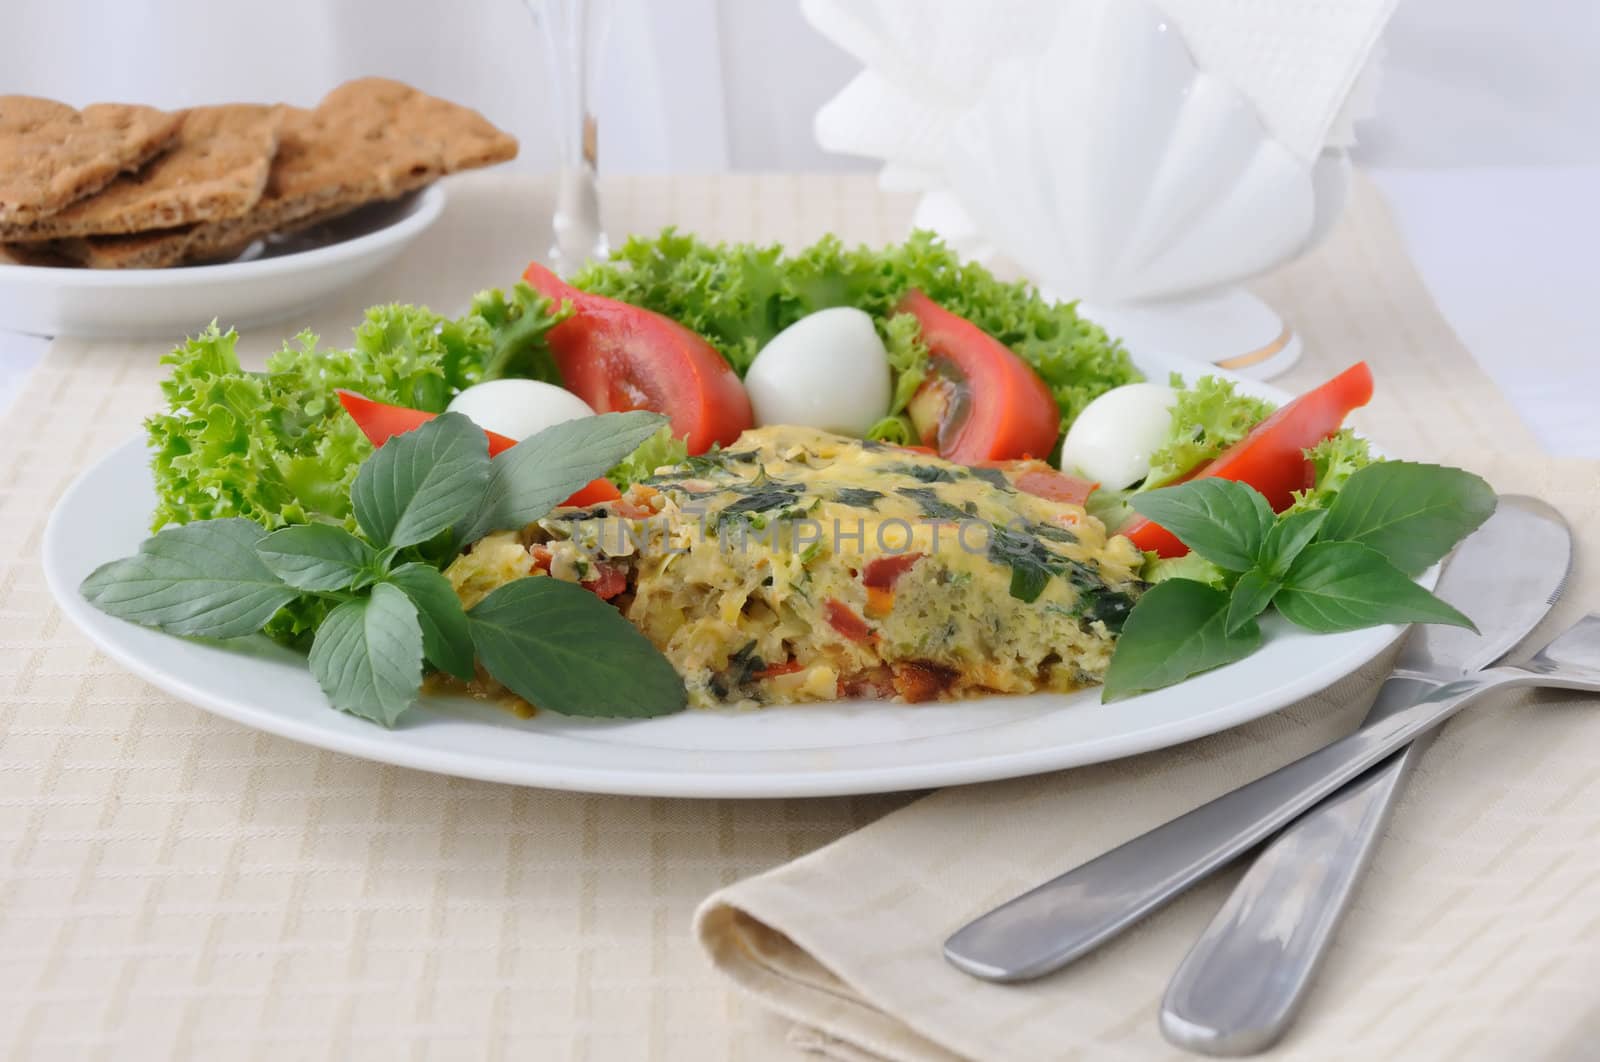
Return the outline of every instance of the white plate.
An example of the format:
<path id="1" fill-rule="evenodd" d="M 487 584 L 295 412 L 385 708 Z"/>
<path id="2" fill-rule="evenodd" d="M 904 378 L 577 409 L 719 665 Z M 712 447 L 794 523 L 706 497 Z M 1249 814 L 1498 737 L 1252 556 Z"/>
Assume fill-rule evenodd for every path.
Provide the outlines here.
<path id="1" fill-rule="evenodd" d="M 145 537 L 155 501 L 142 440 L 127 442 L 82 476 L 62 497 L 44 534 L 43 557 L 46 579 L 65 614 L 111 657 L 149 682 L 189 702 L 254 728 L 364 758 L 460 776 L 526 785 L 622 794 L 706 797 L 762 797 L 835 795 L 934 787 L 1018 776 L 1102 761 L 1172 745 L 1247 722 L 1319 691 L 1377 655 L 1398 636 L 1396 626 L 1312 637 L 1270 617 L 1265 646 L 1250 658 L 1160 691 L 1102 707 L 1097 690 L 910 706 L 865 701 L 720 712 L 693 711 L 644 721 L 587 721 L 543 713 L 528 722 L 463 698 L 427 698 L 392 731 L 330 709 L 301 656 L 258 636 L 229 644 L 189 642 L 112 618 L 89 606 L 76 591 L 81 580 L 100 563 L 133 553 Z M 1140 365 L 1155 380 L 1174 368 L 1188 375 L 1212 369 L 1142 357 Z M 1246 381 L 1241 389 L 1280 401 L 1281 391 Z"/>
<path id="2" fill-rule="evenodd" d="M 445 202 L 444 189 L 436 185 L 392 202 L 376 204 L 288 237 L 265 239 L 236 260 L 222 264 L 138 270 L 99 270 L 21 265 L 0 259 L 0 330 L 55 336 L 94 338 L 169 338 L 198 333 L 214 319 L 242 328 L 286 318 L 328 298 L 389 262 L 439 218 Z"/>

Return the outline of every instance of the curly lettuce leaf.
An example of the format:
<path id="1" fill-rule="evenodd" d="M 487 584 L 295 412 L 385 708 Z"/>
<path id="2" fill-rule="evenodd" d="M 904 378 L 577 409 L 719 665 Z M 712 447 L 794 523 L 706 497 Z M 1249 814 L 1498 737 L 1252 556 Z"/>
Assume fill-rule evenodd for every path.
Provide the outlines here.
<path id="1" fill-rule="evenodd" d="M 1141 571 L 1141 578 L 1153 585 L 1172 579 L 1187 579 L 1220 589 L 1226 588 L 1229 574 L 1210 561 L 1193 552 L 1174 558 L 1163 558 L 1153 552 L 1146 552 L 1144 564 Z"/>
<path id="2" fill-rule="evenodd" d="M 1372 456 L 1368 442 L 1345 427 L 1304 452 L 1305 456 L 1312 464 L 1314 471 L 1313 486 L 1306 490 L 1295 492 L 1294 501 L 1284 514 L 1289 514 L 1327 508 L 1353 474 L 1378 460 Z"/>
<path id="3" fill-rule="evenodd" d="M 1213 459 L 1242 438 L 1258 423 L 1273 412 L 1274 406 L 1269 402 L 1238 392 L 1231 381 L 1212 376 L 1203 376 L 1187 387 L 1176 373 L 1170 383 L 1179 393 L 1172 410 L 1169 442 L 1152 455 L 1151 470 L 1140 489 L 1147 490 L 1171 484 L 1202 464 Z"/>
<path id="4" fill-rule="evenodd" d="M 666 425 L 640 445 L 635 451 L 612 468 L 607 474 L 607 478 L 621 490 L 625 490 L 635 482 L 654 475 L 658 468 L 679 465 L 688 459 L 687 447 L 683 438 L 675 437 L 672 433 L 670 425 Z"/>
<path id="5" fill-rule="evenodd" d="M 928 349 L 921 339 L 919 322 L 912 314 L 897 314 L 877 322 L 884 342 L 894 382 L 889 413 L 868 431 L 868 438 L 904 446 L 917 442 L 916 433 L 906 410 L 910 400 L 926 377 L 928 366 Z"/>
<path id="6" fill-rule="evenodd" d="M 475 297 L 462 327 L 474 330 L 474 339 L 480 346 L 487 343 L 488 353 L 484 356 L 480 380 L 491 380 L 509 377 L 523 377 L 560 385 L 561 379 L 546 340 L 547 332 L 572 315 L 572 307 L 565 302 L 558 306 L 524 282 L 517 282 L 509 295 L 499 289 L 488 289 Z"/>
<path id="7" fill-rule="evenodd" d="M 896 341 L 892 323 L 899 300 L 913 287 L 1000 340 L 1030 364 L 1046 382 L 1060 407 L 1063 431 L 1091 399 L 1113 387 L 1141 379 L 1124 350 L 1099 327 L 1076 316 L 1075 304 L 1051 302 L 1025 281 L 1003 282 L 978 263 L 964 262 L 932 233 L 916 231 L 903 243 L 884 248 L 848 247 L 832 235 L 786 255 L 782 245 L 711 244 L 669 228 L 654 238 L 632 237 L 605 262 L 590 263 L 572 279 L 576 287 L 663 313 L 703 335 L 742 376 L 766 341 L 807 314 L 833 306 L 853 306 L 873 315 L 888 344 Z M 886 420 L 873 428 L 874 437 L 899 441 L 907 426 Z M 903 359 L 912 368 L 926 362 L 910 356 Z M 902 369 L 896 364 L 898 401 Z"/>
<path id="8" fill-rule="evenodd" d="M 307 332 L 267 359 L 265 372 L 244 371 L 236 354 L 237 333 L 220 331 L 215 324 L 162 358 L 171 373 L 161 385 L 168 409 L 146 420 L 158 503 L 152 518 L 152 529 L 214 518 L 245 517 L 269 529 L 310 522 L 330 523 L 355 531 L 349 498 L 351 482 L 373 448 L 338 403 L 335 391 L 344 387 L 383 402 L 439 413 L 459 390 L 479 380 L 497 360 L 531 360 L 556 314 L 544 299 L 520 284 L 509 299 L 495 291 L 479 297 L 471 313 L 453 321 L 420 306 L 388 305 L 369 309 L 349 349 L 324 348 Z M 288 606 L 268 627 L 268 633 L 291 642 L 313 630 L 326 608 L 315 601 Z"/>

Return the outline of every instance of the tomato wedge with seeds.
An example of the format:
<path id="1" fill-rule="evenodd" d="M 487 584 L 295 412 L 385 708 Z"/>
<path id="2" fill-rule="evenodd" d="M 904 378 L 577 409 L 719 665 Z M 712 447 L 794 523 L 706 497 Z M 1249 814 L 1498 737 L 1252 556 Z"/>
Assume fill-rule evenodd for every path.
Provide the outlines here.
<path id="1" fill-rule="evenodd" d="M 1373 393 L 1373 376 L 1365 362 L 1359 362 L 1329 381 L 1286 404 L 1254 428 L 1247 436 L 1185 479 L 1189 480 L 1212 477 L 1244 482 L 1263 494 L 1274 512 L 1280 512 L 1293 502 L 1293 492 L 1311 487 L 1315 471 L 1303 452 L 1337 431 L 1348 413 L 1370 401 Z M 1152 551 L 1163 557 L 1178 557 L 1189 551 L 1170 531 L 1141 516 L 1119 531 L 1143 550 Z"/>
<path id="2" fill-rule="evenodd" d="M 730 366 L 704 338 L 673 320 L 648 310 L 574 288 L 542 265 L 531 263 L 522 278 L 547 298 L 570 301 L 574 314 L 550 330 L 547 337 L 564 385 L 600 413 L 643 409 L 665 414 L 670 420 L 674 436 L 684 437 L 690 454 L 702 453 L 715 444 L 728 445 L 754 423 L 748 394 Z"/>
<path id="3" fill-rule="evenodd" d="M 1060 432 L 1060 410 L 1044 381 L 1013 351 L 966 319 L 944 309 L 919 290 L 912 290 L 897 304 L 896 313 L 910 313 L 919 321 L 921 338 L 929 350 L 931 373 L 910 401 L 907 410 L 924 444 L 935 446 L 942 457 L 967 464 L 1003 459 L 1049 456 Z"/>

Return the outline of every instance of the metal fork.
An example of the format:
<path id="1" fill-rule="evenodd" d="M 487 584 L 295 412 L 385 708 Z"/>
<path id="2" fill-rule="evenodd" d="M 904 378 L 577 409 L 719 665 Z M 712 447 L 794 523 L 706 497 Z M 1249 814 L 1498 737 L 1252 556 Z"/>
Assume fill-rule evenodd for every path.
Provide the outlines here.
<path id="1" fill-rule="evenodd" d="M 1364 773 L 1486 694 L 1496 690 L 1522 686 L 1565 688 L 1600 694 L 1600 615 L 1591 613 L 1521 666 L 1498 666 L 1442 685 L 1423 680 L 1391 679 L 1384 692 L 1409 705 L 1286 766 L 1148 832 L 999 907 L 951 936 L 944 946 L 946 959 L 962 970 L 983 979 L 1004 982 L 1028 980 L 1056 970 L 1110 939 L 1212 872 L 1234 860 Z"/>

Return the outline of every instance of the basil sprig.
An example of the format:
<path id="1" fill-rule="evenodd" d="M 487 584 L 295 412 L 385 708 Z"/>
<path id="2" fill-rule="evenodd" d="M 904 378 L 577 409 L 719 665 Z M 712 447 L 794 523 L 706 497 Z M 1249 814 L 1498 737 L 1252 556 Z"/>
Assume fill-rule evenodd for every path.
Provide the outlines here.
<path id="1" fill-rule="evenodd" d="M 1442 623 L 1474 628 L 1470 618 L 1412 581 L 1493 514 L 1496 498 L 1488 484 L 1469 472 L 1435 465 L 1390 461 L 1372 464 L 1353 474 L 1327 510 L 1302 511 L 1274 517 L 1263 495 L 1244 483 L 1208 478 L 1133 496 L 1132 505 L 1140 514 L 1163 526 L 1222 573 L 1213 583 L 1178 577 L 1158 583 L 1143 595 L 1128 616 L 1107 673 L 1103 698 L 1107 702 L 1167 686 L 1249 655 L 1262 643 L 1258 619 L 1270 606 L 1296 626 L 1318 633 L 1345 631 L 1391 623 Z"/>
<path id="2" fill-rule="evenodd" d="M 352 486 L 351 502 L 362 537 L 328 524 L 294 525 L 270 533 L 250 520 L 229 517 L 165 529 L 143 544 L 137 554 L 97 568 L 81 585 L 85 599 L 111 615 L 179 635 L 230 638 L 256 633 L 282 607 L 304 596 L 321 597 L 334 605 L 316 631 L 309 657 L 311 671 L 335 708 L 391 726 L 413 705 L 420 691 L 425 664 L 464 679 L 473 678 L 476 660 L 499 682 L 550 711 L 578 715 L 645 717 L 681 710 L 687 703 L 682 681 L 664 657 L 610 605 L 577 587 L 549 579 L 520 580 L 497 590 L 469 613 L 436 567 L 408 559 L 422 543 L 449 542 L 448 553 L 492 530 L 522 526 L 545 515 L 574 491 L 600 476 L 658 430 L 665 418 L 636 412 L 585 418 L 553 426 L 491 459 L 485 434 L 460 414 L 446 413 L 380 447 L 365 461 Z"/>

